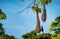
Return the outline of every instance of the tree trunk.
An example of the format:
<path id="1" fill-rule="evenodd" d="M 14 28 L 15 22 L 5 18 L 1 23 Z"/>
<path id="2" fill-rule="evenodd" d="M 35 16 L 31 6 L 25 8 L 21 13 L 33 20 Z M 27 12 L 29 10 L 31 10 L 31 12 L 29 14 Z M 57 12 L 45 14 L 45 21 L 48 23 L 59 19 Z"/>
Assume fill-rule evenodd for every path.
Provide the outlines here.
<path id="1" fill-rule="evenodd" d="M 43 6 L 42 18 L 42 21 L 45 22 L 46 20 L 46 14 L 45 3 Z"/>
<path id="2" fill-rule="evenodd" d="M 36 14 L 36 25 L 35 32 L 38 33 L 41 31 L 40 22 L 38 14 L 38 11 Z"/>

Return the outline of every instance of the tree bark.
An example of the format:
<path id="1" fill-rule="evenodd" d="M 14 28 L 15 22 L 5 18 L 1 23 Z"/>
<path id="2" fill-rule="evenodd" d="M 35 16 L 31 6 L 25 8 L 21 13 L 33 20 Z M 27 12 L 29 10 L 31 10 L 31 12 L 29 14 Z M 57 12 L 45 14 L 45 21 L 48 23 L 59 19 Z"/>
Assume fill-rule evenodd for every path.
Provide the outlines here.
<path id="1" fill-rule="evenodd" d="M 35 32 L 38 33 L 41 31 L 40 22 L 38 14 L 38 11 L 36 14 L 36 27 Z"/>

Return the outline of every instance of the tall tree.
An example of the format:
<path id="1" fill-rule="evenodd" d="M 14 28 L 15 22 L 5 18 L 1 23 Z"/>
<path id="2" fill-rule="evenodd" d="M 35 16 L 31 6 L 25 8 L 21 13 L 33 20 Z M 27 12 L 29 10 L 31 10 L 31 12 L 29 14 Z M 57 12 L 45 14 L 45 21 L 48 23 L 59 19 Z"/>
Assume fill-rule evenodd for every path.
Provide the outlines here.
<path id="1" fill-rule="evenodd" d="M 51 0 L 39 0 L 40 4 L 43 6 L 42 17 L 41 17 L 43 22 L 47 21 L 46 20 L 46 10 L 45 5 L 46 5 L 51 2 L 53 1 Z"/>

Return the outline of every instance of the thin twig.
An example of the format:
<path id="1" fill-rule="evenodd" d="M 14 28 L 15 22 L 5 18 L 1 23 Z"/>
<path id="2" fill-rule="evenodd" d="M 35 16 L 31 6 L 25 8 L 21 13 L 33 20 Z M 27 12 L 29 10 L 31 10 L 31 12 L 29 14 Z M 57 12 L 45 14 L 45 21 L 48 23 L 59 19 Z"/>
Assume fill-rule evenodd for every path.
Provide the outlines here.
<path id="1" fill-rule="evenodd" d="M 29 6 L 22 10 L 23 11 L 18 12 L 18 14 L 21 13 L 28 8 L 30 8 L 30 7 L 34 2 L 35 0 L 29 5 Z"/>

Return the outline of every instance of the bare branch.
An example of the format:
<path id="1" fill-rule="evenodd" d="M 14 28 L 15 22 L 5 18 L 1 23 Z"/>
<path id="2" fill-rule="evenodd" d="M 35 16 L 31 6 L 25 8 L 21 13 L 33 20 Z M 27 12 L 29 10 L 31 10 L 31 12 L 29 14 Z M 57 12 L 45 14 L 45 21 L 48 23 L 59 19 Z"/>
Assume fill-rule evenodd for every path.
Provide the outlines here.
<path id="1" fill-rule="evenodd" d="M 18 14 L 23 12 L 24 11 L 28 8 L 32 8 L 30 7 L 34 2 L 35 0 L 29 5 L 29 6 L 22 10 L 23 11 L 18 12 Z"/>

